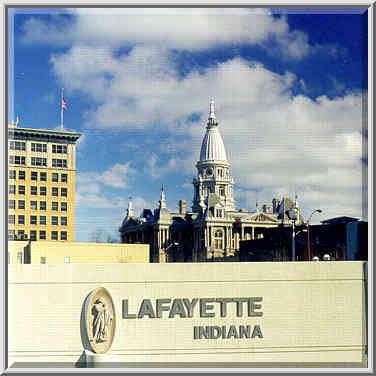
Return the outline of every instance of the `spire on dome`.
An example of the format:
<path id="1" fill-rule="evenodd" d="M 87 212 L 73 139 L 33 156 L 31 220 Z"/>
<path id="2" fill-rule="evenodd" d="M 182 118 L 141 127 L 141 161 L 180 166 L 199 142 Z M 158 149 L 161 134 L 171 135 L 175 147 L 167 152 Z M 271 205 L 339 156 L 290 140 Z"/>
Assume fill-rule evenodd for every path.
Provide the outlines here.
<path id="1" fill-rule="evenodd" d="M 132 203 L 131 199 L 132 201 L 132 197 L 129 197 L 129 199 L 127 211 L 127 218 L 134 216 Z"/>
<path id="2" fill-rule="evenodd" d="M 210 101 L 210 110 L 209 119 L 214 119 L 216 118 L 215 111 L 215 102 L 213 97 Z"/>
<path id="3" fill-rule="evenodd" d="M 215 112 L 215 102 L 213 98 L 210 101 L 210 106 L 208 122 L 208 128 L 214 125 L 217 125 L 216 117 Z"/>
<path id="4" fill-rule="evenodd" d="M 159 199 L 160 209 L 165 208 L 167 208 L 165 196 L 164 191 L 164 187 L 162 183 L 161 191 L 160 200 Z"/>

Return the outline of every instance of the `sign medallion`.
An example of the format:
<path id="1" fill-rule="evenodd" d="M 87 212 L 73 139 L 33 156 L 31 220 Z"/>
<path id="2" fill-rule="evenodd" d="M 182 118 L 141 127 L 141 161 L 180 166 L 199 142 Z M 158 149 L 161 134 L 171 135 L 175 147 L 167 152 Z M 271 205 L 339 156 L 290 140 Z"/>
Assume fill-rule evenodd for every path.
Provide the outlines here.
<path id="1" fill-rule="evenodd" d="M 115 332 L 116 322 L 114 305 L 110 294 L 105 288 L 101 287 L 96 289 L 90 293 L 86 299 L 85 304 L 86 332 L 90 348 L 94 353 L 103 354 L 108 351 L 112 344 Z"/>

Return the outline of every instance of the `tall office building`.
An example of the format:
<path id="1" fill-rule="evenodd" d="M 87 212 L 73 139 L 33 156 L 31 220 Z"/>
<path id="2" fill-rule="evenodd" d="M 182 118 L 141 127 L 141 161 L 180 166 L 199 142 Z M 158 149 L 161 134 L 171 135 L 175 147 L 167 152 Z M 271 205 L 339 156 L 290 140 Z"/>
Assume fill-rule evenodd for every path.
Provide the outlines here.
<path id="1" fill-rule="evenodd" d="M 75 175 L 76 171 L 75 154 L 75 145 L 81 134 L 63 130 L 51 130 L 19 127 L 15 124 L 10 124 L 8 130 L 8 239 L 52 240 L 73 242 L 75 235 Z"/>

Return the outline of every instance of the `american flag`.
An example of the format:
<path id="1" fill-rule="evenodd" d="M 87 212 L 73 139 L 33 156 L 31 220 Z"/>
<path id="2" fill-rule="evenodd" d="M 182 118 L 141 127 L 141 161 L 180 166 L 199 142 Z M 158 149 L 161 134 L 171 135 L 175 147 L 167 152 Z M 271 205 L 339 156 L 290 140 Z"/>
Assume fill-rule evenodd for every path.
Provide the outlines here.
<path id="1" fill-rule="evenodd" d="M 62 109 L 67 110 L 67 105 L 66 101 L 62 98 L 62 104 L 61 102 Z"/>

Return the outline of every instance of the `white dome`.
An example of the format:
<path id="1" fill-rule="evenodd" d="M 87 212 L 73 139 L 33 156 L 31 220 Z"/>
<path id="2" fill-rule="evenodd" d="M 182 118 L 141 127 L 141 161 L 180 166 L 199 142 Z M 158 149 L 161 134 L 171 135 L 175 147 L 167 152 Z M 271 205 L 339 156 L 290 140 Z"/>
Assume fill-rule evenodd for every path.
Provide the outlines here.
<path id="1" fill-rule="evenodd" d="M 207 161 L 226 161 L 227 163 L 226 153 L 223 141 L 218 129 L 215 112 L 214 103 L 213 98 L 210 102 L 209 120 L 207 126 L 207 130 L 202 143 L 200 155 L 200 162 Z"/>
<path id="2" fill-rule="evenodd" d="M 217 126 L 215 125 L 208 128 L 204 137 L 201 148 L 200 157 L 200 161 L 227 161 L 225 147 Z"/>

